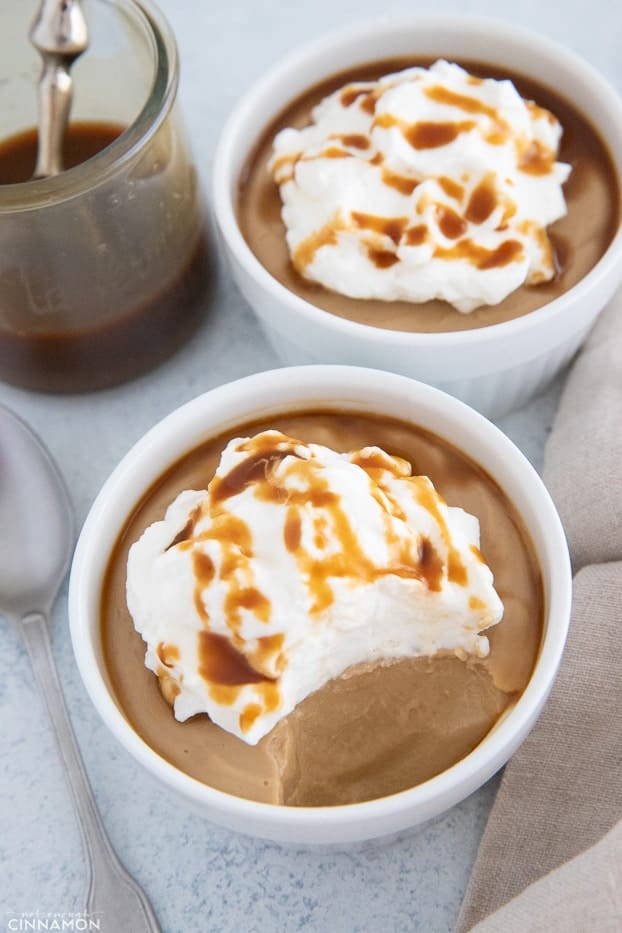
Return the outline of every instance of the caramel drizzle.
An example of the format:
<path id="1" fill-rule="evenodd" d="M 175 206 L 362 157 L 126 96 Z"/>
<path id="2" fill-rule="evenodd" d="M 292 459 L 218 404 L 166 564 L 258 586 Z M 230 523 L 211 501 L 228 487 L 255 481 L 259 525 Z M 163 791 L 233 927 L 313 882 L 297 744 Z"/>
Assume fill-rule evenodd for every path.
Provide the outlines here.
<path id="1" fill-rule="evenodd" d="M 464 196 L 464 187 L 450 178 L 445 176 L 438 177 L 438 183 L 442 190 L 450 197 L 459 202 L 461 202 Z"/>
<path id="2" fill-rule="evenodd" d="M 416 149 L 430 149 L 448 145 L 461 134 L 477 127 L 473 120 L 453 121 L 420 121 L 410 125 L 389 113 L 377 115 L 371 125 L 383 128 L 398 127 L 409 144 Z M 511 128 L 496 108 L 470 95 L 458 93 L 440 84 L 423 89 L 426 96 L 435 102 L 458 109 L 467 114 L 487 116 L 491 127 L 481 129 L 483 137 L 490 145 L 501 145 L 511 137 Z M 550 174 L 554 167 L 556 154 L 535 140 L 526 148 L 517 142 L 517 156 L 520 170 L 528 174 L 537 175 Z M 377 101 L 390 85 L 373 83 L 343 88 L 340 95 L 341 106 L 349 107 L 356 102 L 373 117 Z M 409 197 L 421 181 L 397 174 L 383 166 L 382 182 Z M 482 223 L 495 208 L 489 194 L 485 207 L 475 205 L 473 197 L 483 197 L 479 190 L 472 198 L 464 218 L 474 223 Z M 334 134 L 330 138 L 340 141 L 350 149 L 368 150 L 372 144 L 370 138 L 362 133 Z M 282 157 L 273 164 L 273 172 L 276 178 L 284 166 L 290 164 L 291 171 L 277 179 L 281 185 L 293 178 L 295 165 L 300 158 L 300 153 Z M 558 122 L 552 113 L 531 101 L 524 101 L 533 119 L 545 119 L 554 126 Z M 440 178 L 439 183 L 447 195 L 461 202 L 464 193 L 462 186 L 448 178 Z M 330 146 L 318 156 L 309 158 L 352 158 L 352 151 L 334 146 Z M 393 264 L 396 259 L 390 260 L 387 252 L 371 247 L 376 264 L 383 267 Z M 368 162 L 372 165 L 382 165 L 382 155 L 378 153 Z M 334 245 L 330 232 L 323 230 L 324 237 L 330 237 L 320 245 Z M 472 85 L 481 85 L 483 80 L 469 75 L 468 82 Z M 299 272 L 310 263 L 301 259 L 299 266 L 294 263 Z M 444 234 L 450 238 L 457 238 L 458 234 Z M 455 232 L 458 228 L 454 221 L 452 228 Z"/>
<path id="3" fill-rule="evenodd" d="M 346 158 L 353 158 L 353 154 L 346 149 L 336 146 L 329 146 L 321 152 L 318 157 L 311 157 L 310 161 L 316 158 L 341 159 Z"/>
<path id="4" fill-rule="evenodd" d="M 434 252 L 435 257 L 445 260 L 466 260 L 480 270 L 485 270 L 502 267 L 516 261 L 520 261 L 524 257 L 522 242 L 515 240 L 505 240 L 498 247 L 491 249 L 485 248 L 466 238 L 449 248 L 437 247 Z"/>
<path id="5" fill-rule="evenodd" d="M 424 89 L 424 93 L 433 101 L 450 106 L 471 114 L 480 114 L 485 115 L 496 121 L 499 117 L 498 111 L 493 107 L 481 101 L 477 98 L 455 92 L 441 85 L 436 85 Z"/>
<path id="6" fill-rule="evenodd" d="M 380 216 L 356 211 L 352 211 L 351 215 L 355 228 L 368 230 L 391 239 L 396 246 L 399 244 L 408 223 L 408 217 L 387 218 Z"/>
<path id="7" fill-rule="evenodd" d="M 417 497 L 419 504 L 428 510 L 435 520 L 439 527 L 442 539 L 447 549 L 448 554 L 447 561 L 447 577 L 449 581 L 465 587 L 468 583 L 468 571 L 462 562 L 458 551 L 453 547 L 448 526 L 439 506 L 444 503 L 441 497 L 434 489 L 430 481 L 423 477 L 416 477 L 421 481 L 418 486 Z"/>
<path id="8" fill-rule="evenodd" d="M 476 98 L 453 91 L 441 85 L 430 87 L 423 91 L 429 98 L 439 103 L 459 109 L 466 113 L 483 115 L 488 117 L 491 122 L 490 129 L 482 131 L 485 139 L 490 145 L 501 145 L 511 137 L 511 128 L 501 116 L 497 109 Z"/>
<path id="9" fill-rule="evenodd" d="M 429 232 L 425 223 L 409 227 L 406 217 L 386 218 L 353 211 L 351 225 L 346 224 L 340 216 L 317 231 L 301 242 L 294 252 L 292 260 L 295 267 L 302 275 L 320 248 L 337 244 L 339 231 L 364 229 L 374 235 L 386 236 L 397 248 L 403 241 L 408 246 L 419 246 L 428 239 Z M 433 257 L 447 261 L 465 260 L 479 270 L 487 270 L 502 267 L 523 258 L 523 247 L 520 241 L 511 239 L 505 240 L 496 248 L 490 249 L 479 245 L 465 235 L 468 229 L 466 220 L 457 213 L 444 205 L 436 205 L 436 215 L 439 228 L 448 239 L 457 240 L 455 246 L 447 247 L 435 246 Z M 375 242 L 364 243 L 370 260 L 379 268 L 388 268 L 400 261 L 396 251 L 384 247 Z M 485 188 L 480 186 L 481 190 L 476 189 L 470 200 L 470 220 L 476 217 L 487 218 L 487 211 L 495 207 Z M 546 247 L 545 239 L 538 239 L 543 252 Z"/>
<path id="10" fill-rule="evenodd" d="M 360 106 L 362 110 L 371 115 L 375 114 L 376 103 L 386 88 L 380 89 L 379 88 L 364 95 L 360 101 Z"/>
<path id="11" fill-rule="evenodd" d="M 519 170 L 527 174 L 538 176 L 550 174 L 553 170 L 555 159 L 555 153 L 551 150 L 544 146 L 539 141 L 535 140 L 520 154 L 519 161 Z"/>
<path id="12" fill-rule="evenodd" d="M 389 250 L 382 249 L 369 245 L 367 247 L 367 255 L 371 262 L 378 268 L 382 268 L 383 269 L 391 267 L 400 261 L 399 257 L 396 253 Z"/>
<path id="13" fill-rule="evenodd" d="M 410 196 L 420 183 L 420 179 L 417 179 L 395 173 L 383 166 L 382 171 L 382 179 L 384 184 L 395 189 L 405 196 Z"/>
<path id="14" fill-rule="evenodd" d="M 471 193 L 465 212 L 465 219 L 474 224 L 483 224 L 493 212 L 498 204 L 494 177 L 494 173 L 488 173 L 479 183 Z"/>
<path id="15" fill-rule="evenodd" d="M 252 535 L 246 523 L 226 510 L 226 501 L 250 487 L 258 499 L 287 504 L 283 533 L 285 546 L 293 556 L 311 597 L 310 611 L 316 615 L 334 603 L 333 581 L 339 578 L 368 583 L 388 575 L 420 580 L 432 591 L 441 590 L 443 578 L 464 586 L 468 581 L 467 572 L 453 546 L 441 508 L 442 500 L 425 477 L 410 477 L 410 464 L 373 448 L 353 454 L 352 459 L 369 477 L 369 491 L 380 507 L 389 554 L 386 563 L 379 567 L 365 553 L 338 495 L 331 490 L 324 465 L 314 458 L 304 459 L 298 449 L 304 444 L 275 432 L 265 432 L 239 446 L 248 455 L 225 475 L 213 478 L 200 510 L 195 509 L 183 532 L 191 534 L 172 545 L 191 552 L 195 579 L 195 603 L 204 627 L 198 634 L 199 673 L 208 685 L 210 695 L 219 705 L 234 705 L 244 687 L 251 685 L 255 696 L 240 712 L 240 729 L 247 732 L 260 715 L 277 709 L 281 701 L 278 679 L 285 668 L 284 634 L 268 635 L 250 642 L 242 637 L 242 610 L 250 611 L 265 624 L 271 620 L 271 604 L 254 584 L 251 560 L 253 553 Z M 430 541 L 396 529 L 394 519 L 406 520 L 400 506 L 391 496 L 389 476 L 405 479 L 413 485 L 413 496 L 433 515 L 448 553 L 445 560 Z M 209 540 L 219 541 L 221 558 L 217 576 L 226 589 L 224 604 L 225 622 L 231 637 L 214 632 L 201 595 L 217 575 L 215 565 L 200 545 Z M 176 647 L 160 643 L 157 654 L 165 668 L 174 667 Z M 303 527 L 306 521 L 316 550 L 312 553 L 303 543 Z M 162 668 L 162 687 L 169 674 Z M 203 517 L 210 519 L 205 528 L 200 524 Z"/>
<path id="16" fill-rule="evenodd" d="M 424 224 L 420 224 L 409 228 L 406 232 L 405 236 L 407 245 L 413 247 L 422 245 L 428 239 L 428 227 Z"/>
<path id="17" fill-rule="evenodd" d="M 377 82 L 360 85 L 349 85 L 342 90 L 340 97 L 341 105 L 349 108 L 352 104 L 357 103 L 362 110 L 370 115 L 374 114 L 377 101 L 387 90 L 395 85 L 396 81 L 390 82 L 385 79 L 380 86 Z"/>
<path id="18" fill-rule="evenodd" d="M 302 153 L 298 152 L 293 154 L 288 154 L 281 156 L 274 160 L 271 166 L 271 171 L 276 181 L 280 184 L 284 184 L 294 178 L 295 168 L 297 164 L 302 158 Z M 284 169 L 289 169 L 285 173 Z"/>
<path id="19" fill-rule="evenodd" d="M 508 239 L 492 250 L 481 247 L 466 237 L 469 223 L 481 226 L 499 205 L 493 173 L 489 173 L 471 193 L 463 215 L 444 204 L 435 204 L 436 220 L 440 231 L 447 239 L 460 241 L 452 248 L 435 248 L 434 257 L 445 260 L 466 260 L 479 270 L 502 267 L 522 257 L 522 245 L 516 240 Z M 302 276 L 322 247 L 337 245 L 339 232 L 363 229 L 375 235 L 387 236 L 393 242 L 394 250 L 363 237 L 363 245 L 371 262 L 380 269 L 390 268 L 400 261 L 396 248 L 403 242 L 408 246 L 419 246 L 428 239 L 429 233 L 424 223 L 409 227 L 405 217 L 381 218 L 355 211 L 347 221 L 338 210 L 326 224 L 299 243 L 292 255 L 293 266 Z M 473 120 L 443 121 L 420 121 L 410 125 L 389 113 L 382 113 L 373 118 L 372 127 L 397 128 L 414 149 L 431 149 L 450 144 L 462 133 L 471 131 L 477 125 Z M 484 133 L 484 139 L 493 144 L 505 142 L 510 129 L 495 108 L 467 94 L 459 94 L 439 84 L 423 90 L 430 99 L 473 115 L 485 115 L 491 122 L 491 128 Z M 540 175 L 552 172 L 556 154 L 536 141 L 521 150 L 516 144 L 520 170 L 529 174 Z M 370 84 L 343 88 L 340 99 L 343 106 L 348 107 L 356 102 L 373 115 L 376 101 L 386 88 Z M 384 165 L 382 155 L 377 153 L 367 162 L 380 167 L 383 183 L 409 198 L 421 180 L 394 173 Z M 372 143 L 366 134 L 334 134 L 331 138 L 352 149 L 367 150 Z M 444 193 L 461 204 L 464 198 L 464 185 L 442 175 L 437 181 Z M 545 232 L 535 231 L 544 261 L 554 269 L 554 255 Z M 320 155 L 308 158 L 352 158 L 354 153 L 338 146 L 329 146 Z M 503 232 L 516 211 L 516 205 L 507 199 L 496 231 Z M 526 102 L 533 117 L 556 121 L 554 116 L 531 102 Z M 278 171 L 287 156 L 274 163 L 273 171 Z M 301 156 L 297 155 L 290 157 L 293 165 Z M 480 79 L 473 79 L 472 84 L 481 84 Z M 546 272 L 539 279 L 547 279 Z"/>
<path id="20" fill-rule="evenodd" d="M 339 496 L 330 489 L 326 468 L 316 459 L 292 459 L 280 466 L 277 478 L 272 470 L 254 484 L 253 493 L 260 499 L 288 502 L 284 530 L 284 542 L 289 551 L 295 556 L 300 573 L 307 584 L 312 598 L 312 612 L 319 613 L 334 602 L 331 580 L 341 578 L 370 582 L 390 574 L 421 580 L 431 589 L 440 589 L 445 567 L 443 560 L 428 540 L 417 541 L 410 535 L 401 536 L 394 531 L 392 523 L 395 517 L 404 518 L 398 503 L 393 500 L 385 478 L 387 474 L 407 479 L 413 486 L 417 501 L 433 515 L 441 531 L 442 538 L 448 549 L 447 574 L 449 580 L 466 586 L 466 571 L 452 545 L 448 528 L 441 511 L 442 501 L 426 478 L 408 476 L 411 467 L 403 460 L 392 461 L 382 450 L 356 453 L 351 460 L 368 474 L 370 482 L 370 492 L 381 507 L 389 550 L 389 558 L 385 566 L 377 566 L 364 552 Z M 313 540 L 317 543 L 333 543 L 333 549 L 327 554 L 312 553 L 302 545 L 303 517 L 310 524 Z"/>
<path id="21" fill-rule="evenodd" d="M 361 86 L 352 86 L 350 85 L 343 89 L 340 96 L 340 101 L 343 107 L 347 108 L 361 98 L 366 96 L 374 87 L 373 83 Z"/>
<path id="22" fill-rule="evenodd" d="M 298 545 L 293 551 L 301 575 L 307 584 L 312 601 L 310 611 L 317 615 L 334 603 L 334 591 L 330 581 L 337 579 L 348 579 L 371 582 L 389 574 L 420 579 L 425 579 L 425 569 L 420 567 L 419 555 L 412 552 L 414 541 L 394 538 L 389 542 L 391 557 L 386 567 L 378 567 L 367 556 L 359 543 L 358 536 L 342 506 L 340 497 L 331 491 L 324 466 L 319 461 L 311 460 L 290 464 L 282 480 L 295 479 L 295 489 L 288 487 L 288 507 L 285 529 L 285 540 L 290 549 L 295 539 Z M 314 540 L 338 545 L 327 554 L 311 553 L 302 546 L 301 537 L 297 529 L 302 526 L 303 516 L 310 522 Z M 385 497 L 380 499 L 386 519 L 391 515 Z M 291 527 L 297 528 L 292 536 Z"/>
<path id="23" fill-rule="evenodd" d="M 451 209 L 443 205 L 438 205 L 436 209 L 436 215 L 439 228 L 445 237 L 449 239 L 457 239 L 463 236 L 467 230 L 467 223 L 464 218 Z"/>
<path id="24" fill-rule="evenodd" d="M 330 138 L 336 139 L 343 143 L 344 146 L 361 150 L 366 150 L 370 148 L 371 143 L 369 137 L 364 134 L 351 133 L 347 134 L 333 134 Z"/>
<path id="25" fill-rule="evenodd" d="M 447 145 L 454 141 L 460 134 L 468 132 L 476 127 L 476 123 L 472 120 L 454 121 L 419 121 L 413 124 L 409 124 L 389 113 L 383 113 L 375 117 L 372 126 L 388 129 L 397 127 L 410 145 L 418 150 L 437 148 Z"/>
<path id="26" fill-rule="evenodd" d="M 529 100 L 525 100 L 526 106 L 534 120 L 545 119 L 551 126 L 557 126 L 559 121 L 557 119 L 550 111 L 537 105 L 534 101 Z"/>
<path id="27" fill-rule="evenodd" d="M 485 565 L 485 560 L 482 553 L 477 545 L 471 544 L 469 548 L 471 552 L 478 562 Z"/>
<path id="28" fill-rule="evenodd" d="M 223 502 L 240 493 L 251 484 L 265 490 L 269 487 L 268 477 L 276 465 L 287 456 L 296 457 L 295 442 L 281 434 L 282 447 L 276 449 L 273 439 L 266 442 L 266 434 L 242 462 L 223 477 L 214 477 L 209 486 L 207 498 L 194 510 L 185 526 L 170 545 L 191 550 L 195 582 L 194 604 L 204 627 L 198 634 L 199 673 L 207 683 L 211 699 L 222 705 L 232 705 L 246 686 L 253 685 L 254 701 L 244 707 L 240 715 L 240 729 L 246 733 L 261 714 L 277 709 L 281 701 L 278 677 L 285 667 L 286 658 L 283 652 L 284 635 L 280 634 L 261 637 L 250 643 L 240 636 L 243 610 L 250 611 L 266 625 L 271 619 L 271 603 L 254 583 L 251 562 L 252 554 L 252 536 L 247 523 L 223 509 Z M 201 544 L 210 540 L 219 541 L 221 557 L 218 575 L 226 587 L 224 602 L 225 623 L 233 637 L 226 637 L 210 630 L 210 618 L 203 601 L 203 592 L 214 580 L 216 569 L 210 556 L 201 548 Z M 167 693 L 171 693 L 172 678 L 164 671 L 158 671 L 163 692 L 164 674 L 167 678 Z M 204 516 L 210 519 L 206 530 L 197 527 Z M 272 676 L 269 672 L 276 671 L 277 676 Z M 169 647 L 168 659 L 172 660 Z M 157 654 L 164 663 L 164 656 Z"/>
<path id="29" fill-rule="evenodd" d="M 236 687 L 264 682 L 266 678 L 249 663 L 245 656 L 235 649 L 227 637 L 207 631 L 200 631 L 199 636 L 199 675 L 212 684 L 231 687 Z"/>
<path id="30" fill-rule="evenodd" d="M 165 667 L 170 668 L 174 667 L 175 662 L 180 659 L 180 653 L 179 648 L 175 645 L 163 642 L 161 642 L 157 645 L 156 654 L 158 658 Z"/>
<path id="31" fill-rule="evenodd" d="M 168 550 L 185 541 L 191 537 L 195 527 L 202 514 L 202 507 L 199 503 L 191 513 L 185 525 L 172 540 L 165 550 Z"/>
<path id="32" fill-rule="evenodd" d="M 335 246 L 338 241 L 337 235 L 339 231 L 347 229 L 347 225 L 343 222 L 340 212 L 336 212 L 326 224 L 299 243 L 292 255 L 292 262 L 294 267 L 300 274 L 304 274 L 306 267 L 312 263 L 317 251 L 325 246 Z"/>
<path id="33" fill-rule="evenodd" d="M 476 124 L 472 121 L 465 120 L 457 122 L 441 122 L 421 121 L 410 126 L 404 134 L 406 139 L 412 147 L 419 150 L 424 149 L 437 148 L 452 143 L 460 134 L 468 132 L 474 128 Z"/>
<path id="34" fill-rule="evenodd" d="M 545 267 L 538 273 L 531 272 L 528 279 L 528 284 L 536 285 L 549 280 L 557 273 L 557 258 L 551 241 L 546 231 L 546 229 L 530 221 L 523 221 L 519 226 L 519 232 L 526 236 L 532 236 L 536 241 L 540 250 L 542 262 Z"/>

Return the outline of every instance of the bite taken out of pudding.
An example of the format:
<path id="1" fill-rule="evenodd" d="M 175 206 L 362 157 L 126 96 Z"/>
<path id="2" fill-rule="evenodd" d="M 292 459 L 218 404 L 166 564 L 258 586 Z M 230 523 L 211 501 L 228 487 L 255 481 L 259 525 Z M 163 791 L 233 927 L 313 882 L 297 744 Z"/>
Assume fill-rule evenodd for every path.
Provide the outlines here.
<path id="1" fill-rule="evenodd" d="M 528 78 L 481 63 L 399 59 L 361 65 L 328 78 L 291 102 L 262 133 L 240 177 L 237 218 L 248 245 L 268 272 L 296 294 L 324 310 L 357 322 L 394 330 L 440 332 L 477 328 L 523 316 L 564 293 L 588 273 L 609 247 L 619 223 L 619 195 L 612 160 L 599 135 L 584 116 L 555 91 Z"/>
<path id="2" fill-rule="evenodd" d="M 541 586 L 529 539 L 507 498 L 481 468 L 445 442 L 411 426 L 370 416 L 317 412 L 242 426 L 234 434 L 208 442 L 171 468 L 149 492 L 127 524 L 112 556 L 103 590 L 102 633 L 109 674 L 118 700 L 136 730 L 156 751 L 193 776 L 229 793 L 285 805 L 334 805 L 376 798 L 412 787 L 453 765 L 477 745 L 527 685 L 543 628 Z"/>

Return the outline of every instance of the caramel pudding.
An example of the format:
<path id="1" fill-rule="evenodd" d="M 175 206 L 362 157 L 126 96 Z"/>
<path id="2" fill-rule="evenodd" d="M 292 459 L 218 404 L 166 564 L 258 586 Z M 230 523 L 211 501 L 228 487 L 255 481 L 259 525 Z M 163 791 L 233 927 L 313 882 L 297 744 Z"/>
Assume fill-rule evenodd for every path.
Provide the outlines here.
<path id="1" fill-rule="evenodd" d="M 563 189 L 568 213 L 547 228 L 553 251 L 555 274 L 551 281 L 520 286 L 497 304 L 483 305 L 463 315 L 445 301 L 384 301 L 346 297 L 303 278 L 293 267 L 286 240 L 280 192 L 268 168 L 275 136 L 286 127 L 300 128 L 309 125 L 313 108 L 328 95 L 355 82 L 371 81 L 414 65 L 430 66 L 432 60 L 393 59 L 356 67 L 330 77 L 293 101 L 263 132 L 240 176 L 238 200 L 238 219 L 242 233 L 254 254 L 270 274 L 298 296 L 329 312 L 357 322 L 399 331 L 445 332 L 477 328 L 519 317 L 545 304 L 567 291 L 587 274 L 605 252 L 613 237 L 620 221 L 619 195 L 614 167 L 606 147 L 586 118 L 554 91 L 527 78 L 482 63 L 460 62 L 470 73 L 477 76 L 511 80 L 522 97 L 553 113 L 564 129 L 557 158 L 572 168 Z M 347 154 L 357 142 L 354 138 L 335 144 L 335 159 Z M 394 256 L 380 249 L 371 258 L 381 266 L 394 262 Z M 501 268 L 514 258 L 506 252 L 496 252 L 494 262 Z M 365 94 L 354 95 L 351 107 L 366 107 Z M 387 183 L 396 187 L 410 182 L 408 178 L 391 177 Z M 389 238 L 397 236 L 388 217 L 385 232 Z M 456 218 L 445 217 L 449 237 L 455 236 L 448 226 Z M 537 173 L 541 169 L 533 164 L 529 170 Z"/>
<path id="2" fill-rule="evenodd" d="M 219 790 L 258 801 L 297 806 L 335 805 L 372 799 L 412 787 L 445 770 L 473 750 L 527 685 L 537 655 L 542 633 L 543 601 L 541 582 L 530 539 L 510 501 L 483 469 L 443 440 L 403 422 L 335 411 L 286 415 L 240 426 L 206 443 L 177 462 L 149 489 L 126 523 L 111 556 L 102 591 L 101 626 L 103 649 L 112 692 L 133 729 L 160 755 L 187 774 Z M 457 505 L 479 518 L 482 554 L 493 572 L 496 590 L 504 605 L 503 621 L 486 631 L 491 651 L 485 659 L 443 652 L 433 657 L 409 658 L 353 667 L 306 698 L 255 745 L 249 745 L 200 714 L 184 722 L 176 721 L 169 704 L 175 696 L 164 697 L 153 673 L 144 667 L 145 644 L 133 625 L 126 601 L 126 572 L 129 549 L 152 523 L 159 521 L 181 490 L 205 489 L 214 475 L 221 453 L 231 438 L 251 435 L 270 429 L 344 452 L 375 445 L 412 463 L 416 473 L 428 476 L 449 505 Z M 204 658 L 212 681 L 218 678 L 224 690 L 249 681 L 249 668 L 212 636 Z M 164 668 L 175 661 L 164 644 L 158 653 Z"/>

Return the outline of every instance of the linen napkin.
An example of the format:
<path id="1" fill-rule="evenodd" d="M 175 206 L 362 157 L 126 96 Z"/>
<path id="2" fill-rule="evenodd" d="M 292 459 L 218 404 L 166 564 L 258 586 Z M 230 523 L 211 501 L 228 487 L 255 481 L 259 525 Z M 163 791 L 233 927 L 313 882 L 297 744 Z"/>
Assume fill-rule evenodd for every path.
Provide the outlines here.
<path id="1" fill-rule="evenodd" d="M 552 694 L 535 728 L 507 766 L 481 844 L 457 924 L 456 933 L 528 933 L 534 931 L 577 933 L 622 930 L 622 291 L 600 317 L 586 345 L 570 370 L 546 452 L 544 479 L 558 507 L 568 538 L 575 575 L 572 622 L 565 654 Z"/>

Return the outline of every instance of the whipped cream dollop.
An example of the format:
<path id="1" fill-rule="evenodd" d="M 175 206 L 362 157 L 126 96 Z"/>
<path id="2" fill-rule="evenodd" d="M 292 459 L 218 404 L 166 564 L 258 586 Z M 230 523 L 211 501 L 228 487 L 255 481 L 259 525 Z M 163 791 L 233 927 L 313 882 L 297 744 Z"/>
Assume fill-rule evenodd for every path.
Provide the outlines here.
<path id="1" fill-rule="evenodd" d="M 413 67 L 372 82 L 349 84 L 324 99 L 312 112 L 312 124 L 302 129 L 285 128 L 275 136 L 269 168 L 280 189 L 287 242 L 293 264 L 301 275 L 339 293 L 355 298 L 420 302 L 440 298 L 466 313 L 483 304 L 495 305 L 521 285 L 547 282 L 555 276 L 555 257 L 546 227 L 567 213 L 562 186 L 570 173 L 570 166 L 556 161 L 562 129 L 552 113 L 521 97 L 510 80 L 479 79 L 458 66 L 441 60 L 429 68 Z"/>
<path id="2" fill-rule="evenodd" d="M 127 602 L 136 628 L 147 644 L 145 665 L 156 673 L 178 721 L 205 712 L 217 725 L 254 745 L 304 698 L 356 664 L 445 652 L 483 657 L 490 651 L 487 637 L 479 633 L 500 621 L 503 611 L 491 574 L 479 551 L 479 522 L 460 508 L 448 507 L 426 476 L 412 476 L 410 464 L 373 446 L 345 454 L 294 439 L 274 430 L 229 442 L 207 490 L 182 492 L 169 507 L 163 520 L 149 526 L 128 553 Z"/>

